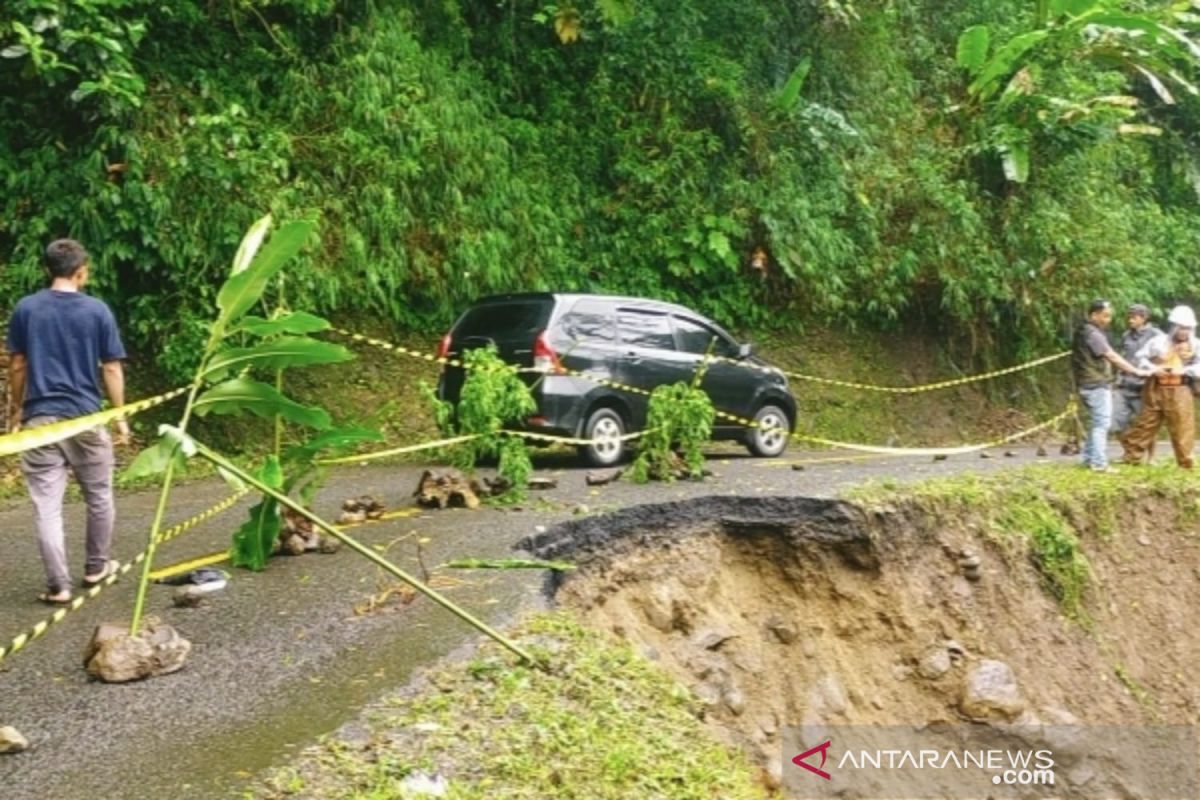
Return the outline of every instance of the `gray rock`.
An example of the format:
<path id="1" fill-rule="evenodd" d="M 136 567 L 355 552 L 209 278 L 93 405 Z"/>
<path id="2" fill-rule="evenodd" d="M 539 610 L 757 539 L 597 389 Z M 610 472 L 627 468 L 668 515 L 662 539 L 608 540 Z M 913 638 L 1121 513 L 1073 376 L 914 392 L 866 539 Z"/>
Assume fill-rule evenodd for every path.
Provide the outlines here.
<path id="1" fill-rule="evenodd" d="M 723 701 L 726 708 L 735 716 L 740 716 L 744 713 L 746 706 L 746 701 L 744 696 L 740 690 L 736 687 L 727 687 L 723 694 Z"/>
<path id="2" fill-rule="evenodd" d="M 29 743 L 25 738 L 15 727 L 9 726 L 2 726 L 0 729 L 0 754 L 7 754 L 18 753 L 28 749 Z"/>
<path id="3" fill-rule="evenodd" d="M 952 666 L 950 654 L 944 647 L 930 649 L 920 660 L 917 667 L 917 673 L 922 677 L 929 680 L 936 680 L 949 672 Z"/>
<path id="4" fill-rule="evenodd" d="M 662 632 L 670 632 L 675 627 L 675 619 L 674 600 L 670 592 L 666 587 L 660 585 L 655 587 L 640 598 L 640 604 L 647 620 L 651 626 Z"/>
<path id="5" fill-rule="evenodd" d="M 586 484 L 590 486 L 596 486 L 608 484 L 618 479 L 623 473 L 623 467 L 603 470 L 592 470 L 586 473 L 585 478 Z"/>
<path id="6" fill-rule="evenodd" d="M 831 675 L 825 675 L 815 684 L 809 694 L 809 708 L 823 717 L 842 713 L 846 710 L 848 703 L 845 692 L 839 680 Z"/>
<path id="7" fill-rule="evenodd" d="M 765 623 L 767 628 L 782 644 L 789 644 L 795 641 L 798 636 L 798 630 L 794 624 L 778 614 L 772 614 Z"/>
<path id="8" fill-rule="evenodd" d="M 530 490 L 548 490 L 556 488 L 558 484 L 557 479 L 548 477 L 536 476 L 529 478 L 527 485 Z"/>
<path id="9" fill-rule="evenodd" d="M 960 703 L 962 712 L 973 719 L 982 720 L 1004 719 L 1010 721 L 1019 716 L 1025 707 L 1014 673 L 1006 663 L 994 660 L 983 660 L 967 673 Z"/>
<path id="10" fill-rule="evenodd" d="M 224 580 L 185 585 L 176 589 L 172 597 L 174 605 L 178 607 L 198 607 L 206 597 L 225 588 L 228 582 Z"/>
<path id="11" fill-rule="evenodd" d="M 192 646 L 172 627 L 153 617 L 146 617 L 137 636 L 130 636 L 128 626 L 105 622 L 97 627 L 85 652 L 84 663 L 89 675 L 105 682 L 114 683 L 126 682 L 173 673 L 182 668 Z"/>
<path id="12" fill-rule="evenodd" d="M 325 535 L 320 538 L 319 548 L 319 552 L 323 554 L 335 554 L 340 550 L 343 544 L 341 540 L 332 536 Z"/>

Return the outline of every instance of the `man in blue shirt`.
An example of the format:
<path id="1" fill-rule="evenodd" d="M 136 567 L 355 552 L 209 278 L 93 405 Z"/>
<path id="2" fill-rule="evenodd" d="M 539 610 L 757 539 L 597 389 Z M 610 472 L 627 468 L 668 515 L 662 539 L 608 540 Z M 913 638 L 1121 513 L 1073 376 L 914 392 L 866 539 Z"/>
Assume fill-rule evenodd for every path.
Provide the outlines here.
<path id="1" fill-rule="evenodd" d="M 100 379 L 113 406 L 124 405 L 124 379 L 122 361 L 126 356 L 113 315 L 106 304 L 82 292 L 90 276 L 90 256 L 79 242 L 63 238 L 48 245 L 43 258 L 51 279 L 51 287 L 20 299 L 9 322 L 7 345 L 10 354 L 10 419 L 17 420 L 12 429 L 31 428 L 100 411 Z M 70 438 L 23 453 L 22 468 L 33 504 L 36 534 L 47 581 L 47 590 L 38 599 L 56 605 L 70 602 L 72 584 L 65 551 L 62 506 L 68 471 L 73 472 L 81 488 L 87 508 L 87 555 L 83 585 L 92 586 L 108 577 L 119 566 L 110 556 L 115 517 L 113 497 L 113 441 L 102 425 Z M 117 444 L 128 443 L 128 423 L 119 419 Z"/>

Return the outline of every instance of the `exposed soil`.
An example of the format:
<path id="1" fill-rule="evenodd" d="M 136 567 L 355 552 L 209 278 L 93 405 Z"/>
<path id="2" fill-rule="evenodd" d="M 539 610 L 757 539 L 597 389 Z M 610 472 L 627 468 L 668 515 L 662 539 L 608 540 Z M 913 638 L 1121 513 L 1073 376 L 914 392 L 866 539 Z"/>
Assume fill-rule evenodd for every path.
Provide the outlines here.
<path id="1" fill-rule="evenodd" d="M 539 557 L 574 558 L 581 567 L 552 587 L 559 603 L 576 609 L 591 623 L 626 638 L 694 690 L 707 704 L 706 718 L 721 739 L 749 750 L 778 782 L 781 727 L 816 723 L 904 725 L 967 720 L 961 704 L 967 675 L 986 658 L 1009 664 L 1019 684 L 1020 700 L 998 718 L 1028 722 L 1114 724 L 1197 723 L 1200 704 L 1195 666 L 1200 648 L 1192 627 L 1199 607 L 1200 549 L 1195 518 L 1184 520 L 1169 501 L 1152 498 L 1119 513 L 1116 532 L 1107 537 L 1085 530 L 1080 537 L 1094 574 L 1084 597 L 1084 620 L 1066 618 L 1028 553 L 1005 546 L 979 519 L 945 515 L 911 506 L 869 512 L 845 501 L 724 499 L 642 508 L 601 520 L 584 520 L 527 542 Z M 964 554 L 978 556 L 977 581 L 964 575 Z"/>

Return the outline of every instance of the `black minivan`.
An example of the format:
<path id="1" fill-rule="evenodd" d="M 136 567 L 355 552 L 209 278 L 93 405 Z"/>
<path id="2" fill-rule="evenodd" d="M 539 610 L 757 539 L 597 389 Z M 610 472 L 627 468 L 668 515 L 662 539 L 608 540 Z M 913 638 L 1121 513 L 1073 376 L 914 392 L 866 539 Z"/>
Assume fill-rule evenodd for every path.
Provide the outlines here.
<path id="1" fill-rule="evenodd" d="M 627 443 L 619 437 L 644 428 L 649 397 L 596 382 L 593 377 L 649 391 L 659 386 L 692 379 L 711 342 L 713 355 L 725 358 L 709 362 L 702 384 L 717 410 L 757 421 L 757 427 L 742 426 L 717 416 L 712 438 L 742 440 L 754 455 L 773 457 L 784 452 L 796 419 L 796 404 L 783 374 L 752 355 L 750 345 L 738 343 L 716 323 L 684 307 L 654 300 L 591 294 L 527 293 L 487 296 L 469 308 L 442 339 L 437 355 L 454 358 L 471 348 L 494 345 L 503 361 L 526 369 L 539 412 L 524 422 L 529 431 L 594 440 L 579 451 L 590 464 L 605 466 L 620 462 Z M 438 388 L 439 398 L 456 404 L 465 377 L 462 367 L 444 366 Z"/>

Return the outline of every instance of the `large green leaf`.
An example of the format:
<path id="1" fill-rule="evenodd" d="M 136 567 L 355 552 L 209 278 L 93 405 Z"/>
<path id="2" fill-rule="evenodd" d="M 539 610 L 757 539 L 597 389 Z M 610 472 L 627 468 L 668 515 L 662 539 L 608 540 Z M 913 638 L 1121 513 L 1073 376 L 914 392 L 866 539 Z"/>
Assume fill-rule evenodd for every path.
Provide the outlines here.
<path id="1" fill-rule="evenodd" d="M 177 441 L 165 436 L 157 441 L 153 446 L 143 449 L 121 475 L 121 482 L 126 483 L 142 477 L 146 477 L 163 473 L 174 456 L 177 467 L 182 466 L 186 460 Z"/>
<path id="2" fill-rule="evenodd" d="M 811 56 L 805 56 L 796 66 L 780 91 L 778 97 L 778 106 L 785 111 L 790 111 L 796 106 L 807 77 L 811 69 L 812 61 Z"/>
<path id="3" fill-rule="evenodd" d="M 354 354 L 342 345 L 303 337 L 280 337 L 245 348 L 230 348 L 217 352 L 207 364 L 203 374 L 212 380 L 220 380 L 231 371 L 239 371 L 247 367 L 259 367 L 269 369 L 280 369 L 296 366 L 337 363 L 354 359 Z"/>
<path id="4" fill-rule="evenodd" d="M 261 244 L 271 226 L 273 219 L 271 214 L 267 214 L 255 222 L 244 236 L 235 255 L 232 267 L 231 274 L 237 274 L 249 267 Z"/>
<path id="5" fill-rule="evenodd" d="M 236 566 L 242 566 L 258 572 L 264 568 L 281 530 L 282 520 L 278 503 L 274 498 L 264 495 L 262 501 L 249 510 L 250 518 L 234 533 L 233 540 L 232 563 Z M 280 462 L 273 456 L 269 456 L 254 476 L 269 488 L 277 490 L 282 487 L 284 478 Z"/>
<path id="6" fill-rule="evenodd" d="M 283 395 L 272 386 L 246 378 L 239 377 L 226 381 L 211 388 L 197 399 L 194 407 L 197 414 L 203 416 L 210 413 L 223 414 L 235 414 L 247 411 L 271 420 L 277 415 L 296 423 L 323 430 L 332 424 L 328 413 L 320 408 L 301 405 Z"/>
<path id="7" fill-rule="evenodd" d="M 309 220 L 297 220 L 283 224 L 259 250 L 251 264 L 247 268 L 229 277 L 219 291 L 217 301 L 220 312 L 216 325 L 221 328 L 226 328 L 254 305 L 258 301 L 269 282 L 288 260 L 298 253 L 315 229 L 315 223 Z"/>
<path id="8" fill-rule="evenodd" d="M 1021 65 L 1021 59 L 1028 51 L 1046 39 L 1051 33 L 1046 30 L 1036 30 L 1016 36 L 1004 44 L 982 68 L 967 90 L 971 93 L 983 97 L 989 96 L 998 88 L 1000 80 L 1016 71 Z"/>
<path id="9" fill-rule="evenodd" d="M 273 319 L 268 319 L 251 315 L 244 316 L 234 331 L 242 331 L 256 336 L 295 335 L 301 335 L 323 331 L 331 327 L 329 322 L 323 318 L 303 311 L 289 313 Z"/>
<path id="10" fill-rule="evenodd" d="M 250 509 L 248 518 L 233 535 L 233 545 L 231 559 L 234 566 L 245 567 L 255 571 L 264 569 L 273 547 L 273 543 L 280 533 L 282 521 L 277 501 L 271 498 L 264 498 L 261 502 Z"/>
<path id="11" fill-rule="evenodd" d="M 990 44 L 990 33 L 988 27 L 984 25 L 977 25 L 966 29 L 960 35 L 957 43 L 956 60 L 959 66 L 967 70 L 970 75 L 974 76 L 982 69 L 987 59 L 987 55 Z"/>

